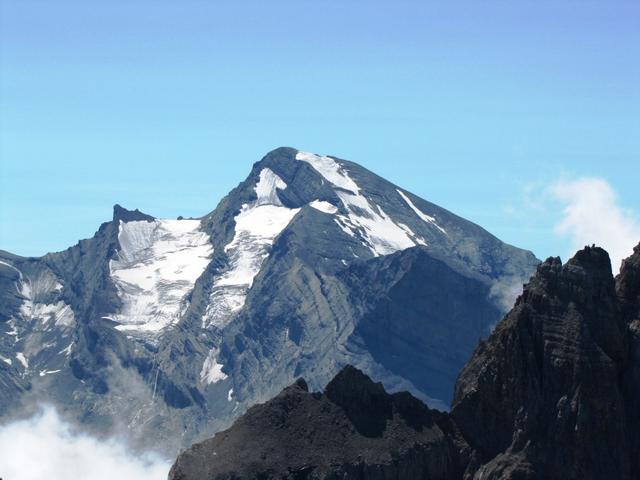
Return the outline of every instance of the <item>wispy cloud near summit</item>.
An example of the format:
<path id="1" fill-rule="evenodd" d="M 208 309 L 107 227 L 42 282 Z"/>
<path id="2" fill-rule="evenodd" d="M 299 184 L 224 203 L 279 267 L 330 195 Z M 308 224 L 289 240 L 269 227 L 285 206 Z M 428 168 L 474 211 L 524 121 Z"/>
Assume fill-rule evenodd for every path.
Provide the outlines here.
<path id="1" fill-rule="evenodd" d="M 614 272 L 618 272 L 622 260 L 631 254 L 634 246 L 640 242 L 640 224 L 634 212 L 620 206 L 616 193 L 609 183 L 600 178 L 586 177 L 570 181 L 560 181 L 550 187 L 549 192 L 553 198 L 563 204 L 561 220 L 555 225 L 554 232 L 558 235 L 569 239 L 571 247 L 571 254 L 588 244 L 596 244 L 606 249 L 610 255 Z"/>

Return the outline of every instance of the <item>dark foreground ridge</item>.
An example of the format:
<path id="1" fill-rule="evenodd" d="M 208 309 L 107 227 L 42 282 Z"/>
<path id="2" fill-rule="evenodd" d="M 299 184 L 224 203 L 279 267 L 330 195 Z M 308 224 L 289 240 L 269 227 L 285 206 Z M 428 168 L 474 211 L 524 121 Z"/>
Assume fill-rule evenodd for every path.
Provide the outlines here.
<path id="1" fill-rule="evenodd" d="M 268 402 L 251 408 L 230 429 L 194 446 L 179 456 L 170 473 L 170 480 L 275 479 L 525 479 L 640 479 L 640 245 L 624 263 L 620 274 L 614 281 L 608 254 L 600 248 L 587 247 L 564 265 L 555 257 L 543 263 L 512 309 L 486 342 L 481 343 L 459 376 L 450 415 L 431 410 L 408 393 L 389 394 L 354 367 L 346 367 L 327 386 L 324 393 L 309 393 L 302 379 Z"/>
<path id="2" fill-rule="evenodd" d="M 389 395 L 380 383 L 374 383 L 363 373 L 348 365 L 328 385 L 324 393 L 309 393 L 305 381 L 300 379 L 267 403 L 252 407 L 228 430 L 217 434 L 214 438 L 193 446 L 179 457 L 170 474 L 172 480 L 281 478 L 294 479 L 319 478 L 407 478 L 423 478 L 446 479 L 455 474 L 457 449 L 438 423 L 440 418 L 446 422 L 446 417 L 429 409 L 422 402 L 406 392 Z"/>

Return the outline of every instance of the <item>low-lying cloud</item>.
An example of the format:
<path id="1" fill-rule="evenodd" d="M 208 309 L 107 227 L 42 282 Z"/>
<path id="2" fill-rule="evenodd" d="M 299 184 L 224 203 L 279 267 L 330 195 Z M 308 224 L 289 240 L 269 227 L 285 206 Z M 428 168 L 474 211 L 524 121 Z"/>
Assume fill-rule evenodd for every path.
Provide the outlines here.
<path id="1" fill-rule="evenodd" d="M 554 232 L 558 235 L 569 239 L 571 246 L 571 255 L 586 245 L 595 244 L 604 248 L 609 252 L 614 273 L 618 272 L 623 259 L 631 255 L 634 247 L 640 242 L 640 224 L 632 211 L 622 208 L 619 204 L 616 192 L 605 180 L 598 178 L 582 178 L 572 181 L 559 181 L 548 190 L 552 197 L 563 205 L 561 220 L 555 226 Z"/>
<path id="2" fill-rule="evenodd" d="M 512 309 L 518 296 L 522 293 L 524 284 L 528 282 L 529 278 L 514 276 L 509 277 L 505 277 L 493 284 L 490 290 L 490 298 L 494 300 L 505 313 Z"/>
<path id="3" fill-rule="evenodd" d="M 169 461 L 154 453 L 137 454 L 128 448 L 125 442 L 114 438 L 103 441 L 86 434 L 78 432 L 70 425 L 61 419 L 53 407 L 44 406 L 39 413 L 29 419 L 16 421 L 0 427 L 0 478 L 7 480 L 42 480 L 46 478 L 76 480 L 166 480 L 170 466 Z"/>

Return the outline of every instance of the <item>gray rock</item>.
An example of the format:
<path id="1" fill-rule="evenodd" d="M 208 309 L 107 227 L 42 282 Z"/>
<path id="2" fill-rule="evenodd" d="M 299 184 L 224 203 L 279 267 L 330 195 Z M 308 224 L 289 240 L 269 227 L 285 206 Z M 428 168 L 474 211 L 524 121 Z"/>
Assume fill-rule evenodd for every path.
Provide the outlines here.
<path id="1" fill-rule="evenodd" d="M 451 415 L 474 452 L 474 461 L 468 466 L 467 477 L 481 479 L 514 478 L 631 479 L 639 476 L 638 421 L 637 407 L 640 396 L 638 386 L 637 300 L 640 293 L 640 247 L 628 261 L 615 282 L 607 253 L 599 248 L 587 247 L 564 265 L 555 257 L 543 263 L 509 315 L 501 322 L 488 340 L 480 345 L 458 378 Z"/>
<path id="2" fill-rule="evenodd" d="M 13 362 L 2 376 L 16 409 L 41 400 L 55 403 L 69 417 L 100 433 L 124 433 L 135 442 L 173 453 L 228 426 L 249 407 L 270 398 L 302 375 L 314 389 L 321 389 L 344 365 L 351 364 L 379 380 L 391 391 L 406 390 L 435 407 L 447 409 L 458 369 L 506 310 L 506 305 L 539 263 L 531 253 L 505 244 L 478 226 L 405 191 L 356 164 L 331 157 L 327 161 L 358 185 L 356 193 L 334 184 L 310 163 L 296 159 L 298 150 L 279 147 L 254 165 L 248 177 L 220 201 L 216 209 L 202 218 L 201 229 L 208 234 L 213 251 L 206 267 L 184 297 L 176 320 L 156 334 L 137 335 L 121 329 L 117 319 L 125 305 L 109 265 L 123 249 L 118 236 L 122 225 L 156 221 L 153 216 L 115 206 L 112 221 L 102 224 L 94 236 L 63 251 L 32 259 L 0 253 L 0 354 Z M 240 309 L 229 312 L 217 323 L 202 325 L 205 314 L 223 304 L 215 296 L 217 281 L 232 269 L 236 260 L 227 248 L 235 237 L 237 214 L 257 200 L 256 185 L 267 167 L 286 185 L 270 192 L 269 201 L 299 210 L 270 246 L 248 240 L 247 249 L 260 252 L 261 263 Z M 27 315 L 24 305 L 34 301 L 40 310 L 70 308 L 74 321 L 62 326 L 39 315 Z M 375 239 L 365 225 L 381 221 L 405 240 L 394 246 Z M 19 292 L 45 276 L 50 283 L 32 300 Z M 214 362 L 221 366 L 215 380 L 203 380 L 203 371 Z M 17 354 L 24 354 L 28 367 L 22 366 Z M 359 204 L 347 203 L 357 193 Z"/>
<path id="3" fill-rule="evenodd" d="M 640 478 L 640 374 L 640 244 L 614 281 L 608 255 L 601 248 L 587 247 L 564 265 L 555 257 L 543 263 L 511 311 L 479 346 L 457 380 L 451 414 L 431 410 L 408 393 L 386 394 L 381 383 L 375 384 L 353 367 L 344 368 L 327 386 L 323 394 L 308 394 L 305 381 L 299 381 L 271 400 L 248 410 L 231 428 L 206 441 L 193 446 L 178 457 L 170 473 L 170 480 L 341 479 L 351 480 L 434 478 L 452 480 L 591 479 L 595 480 Z M 394 269 L 390 266 L 383 271 L 393 275 Z"/>
<path id="4" fill-rule="evenodd" d="M 306 382 L 300 379 L 267 403 L 252 407 L 228 430 L 218 433 L 213 439 L 194 445 L 179 456 L 169 475 L 170 480 L 278 479 L 400 479 L 449 479 L 459 474 L 456 470 L 458 461 L 456 448 L 438 424 L 438 415 L 408 393 L 387 394 L 380 383 L 375 384 L 366 376 L 352 367 L 346 367 L 331 382 L 323 393 L 309 393 Z"/>

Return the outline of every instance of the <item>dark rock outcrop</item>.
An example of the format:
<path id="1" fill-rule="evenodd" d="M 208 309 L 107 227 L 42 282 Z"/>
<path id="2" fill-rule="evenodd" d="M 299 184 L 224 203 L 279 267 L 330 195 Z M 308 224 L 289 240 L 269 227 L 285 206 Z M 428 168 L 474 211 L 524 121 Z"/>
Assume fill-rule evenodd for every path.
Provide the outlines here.
<path id="1" fill-rule="evenodd" d="M 113 221 L 115 222 L 124 221 L 122 222 L 139 221 L 154 221 L 155 219 L 153 216 L 145 214 L 137 209 L 133 210 L 129 210 L 123 207 L 116 203 L 113 208 Z"/>
<path id="2" fill-rule="evenodd" d="M 556 257 L 543 263 L 510 314 L 500 323 L 488 341 L 481 344 L 458 378 L 451 415 L 475 453 L 468 472 L 475 471 L 478 478 L 631 478 L 632 462 L 629 435 L 640 427 L 629 423 L 624 376 L 630 365 L 628 319 L 622 314 L 607 252 L 599 248 L 587 247 L 564 265 Z M 623 272 L 617 281 L 626 284 L 628 275 Z"/>
<path id="3" fill-rule="evenodd" d="M 556 257 L 543 262 L 510 313 L 498 325 L 487 341 L 482 341 L 458 377 L 450 414 L 430 410 L 406 392 L 390 395 L 353 368 L 345 368 L 327 387 L 324 394 L 308 394 L 300 381 L 271 401 L 252 409 L 230 429 L 182 453 L 172 470 L 171 480 L 208 479 L 380 479 L 444 478 L 449 479 L 640 479 L 640 253 L 639 245 L 614 280 L 608 254 L 599 247 L 586 247 L 564 265 Z"/>
<path id="4" fill-rule="evenodd" d="M 456 467 L 459 463 L 455 446 L 438 424 L 438 413 L 429 409 L 421 402 L 407 393 L 387 394 L 380 383 L 375 383 L 354 367 L 345 367 L 330 383 L 323 394 L 308 392 L 306 382 L 300 379 L 269 402 L 253 407 L 228 430 L 218 433 L 214 438 L 195 445 L 180 456 L 169 474 L 170 480 L 274 479 L 420 479 L 447 479 L 457 476 Z"/>

